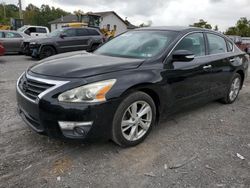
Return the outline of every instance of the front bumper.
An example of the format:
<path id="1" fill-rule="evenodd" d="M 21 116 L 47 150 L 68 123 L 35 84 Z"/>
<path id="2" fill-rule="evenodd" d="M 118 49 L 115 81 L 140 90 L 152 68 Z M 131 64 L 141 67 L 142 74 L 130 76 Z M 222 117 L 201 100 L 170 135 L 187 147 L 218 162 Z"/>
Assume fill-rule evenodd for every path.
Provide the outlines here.
<path id="1" fill-rule="evenodd" d="M 28 100 L 22 92 L 17 85 L 17 95 L 18 111 L 20 115 L 27 125 L 31 128 L 38 133 L 46 135 L 50 137 L 64 139 L 91 140 L 103 139 L 107 139 L 111 138 L 111 134 L 113 118 L 116 110 L 120 102 L 119 99 L 107 101 L 102 103 L 89 104 L 85 103 L 78 104 L 66 103 L 59 103 L 53 92 L 48 93 L 41 98 L 35 101 Z M 82 123 L 79 125 L 84 125 L 80 131 L 76 129 L 72 130 L 66 129 L 65 130 L 60 127 L 60 122 L 71 122 Z"/>
<path id="2" fill-rule="evenodd" d="M 0 56 L 4 55 L 5 53 L 5 48 L 4 48 L 0 46 Z"/>
<path id="3" fill-rule="evenodd" d="M 21 51 L 24 55 L 31 56 L 32 52 L 30 49 L 29 44 L 29 42 L 23 42 L 21 46 Z"/>

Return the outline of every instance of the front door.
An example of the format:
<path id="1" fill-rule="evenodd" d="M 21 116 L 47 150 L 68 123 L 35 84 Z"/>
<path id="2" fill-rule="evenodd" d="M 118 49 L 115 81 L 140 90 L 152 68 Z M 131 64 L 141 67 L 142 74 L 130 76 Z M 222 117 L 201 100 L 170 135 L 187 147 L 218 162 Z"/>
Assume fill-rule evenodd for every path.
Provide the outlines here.
<path id="1" fill-rule="evenodd" d="M 76 31 L 76 33 L 79 39 L 77 45 L 78 49 L 81 50 L 87 50 L 89 46 L 91 37 L 90 34 L 87 29 L 83 28 L 78 28 Z"/>
<path id="2" fill-rule="evenodd" d="M 172 105 L 171 110 L 175 111 L 182 106 L 186 106 L 198 102 L 205 101 L 209 100 L 210 96 L 211 78 L 210 80 L 211 72 L 211 66 L 207 60 L 205 42 L 203 33 L 192 33 L 183 38 L 173 51 L 180 50 L 187 50 L 193 53 L 196 57 L 191 61 L 187 62 L 181 61 L 172 61 L 171 55 L 169 56 L 168 61 L 165 65 L 165 69 L 164 76 L 167 82 L 169 92 L 171 92 L 169 96 L 174 97 L 171 99 L 165 99 L 171 101 L 170 105 Z"/>
<path id="3" fill-rule="evenodd" d="M 61 36 L 56 39 L 57 45 L 58 43 L 59 51 L 62 52 L 68 52 L 78 50 L 77 44 L 79 40 L 79 39 L 76 34 L 76 30 L 75 28 L 71 28 L 63 31 Z"/>

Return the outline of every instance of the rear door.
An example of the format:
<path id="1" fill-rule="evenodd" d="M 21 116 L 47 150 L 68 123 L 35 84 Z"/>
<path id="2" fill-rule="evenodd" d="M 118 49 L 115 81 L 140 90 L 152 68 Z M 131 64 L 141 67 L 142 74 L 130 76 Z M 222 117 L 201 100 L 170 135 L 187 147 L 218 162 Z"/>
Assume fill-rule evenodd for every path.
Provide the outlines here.
<path id="1" fill-rule="evenodd" d="M 90 43 L 91 37 L 89 32 L 88 29 L 82 28 L 78 28 L 76 31 L 76 32 L 78 39 L 78 43 L 77 43 L 79 51 L 80 50 L 87 50 Z"/>
<path id="2" fill-rule="evenodd" d="M 231 51 L 230 48 L 230 43 L 227 44 L 227 42 L 224 37 L 221 36 L 213 33 L 206 33 L 207 42 L 208 48 L 208 60 L 211 66 L 211 78 L 210 76 L 211 84 L 211 93 L 213 94 L 214 98 L 223 97 L 228 85 L 231 77 L 234 70 L 233 71 L 233 66 L 230 65 L 235 61 L 235 58 L 233 52 L 233 46 L 231 46 Z"/>
<path id="3" fill-rule="evenodd" d="M 23 40 L 23 37 L 18 33 L 13 32 L 9 31 L 5 31 L 4 33 L 4 37 L 0 40 L 3 44 L 6 50 L 6 52 L 20 52 L 21 50 L 21 44 Z"/>
<path id="4" fill-rule="evenodd" d="M 210 92 L 211 82 L 210 78 L 211 76 L 211 72 L 210 68 L 211 66 L 207 59 L 206 54 L 206 48 L 204 34 L 201 32 L 195 32 L 188 35 L 182 39 L 174 49 L 173 52 L 177 50 L 187 50 L 193 53 L 195 56 L 193 60 L 188 62 L 172 61 L 171 54 L 169 58 L 170 61 L 166 63 L 165 73 L 166 79 L 170 87 L 168 92 L 172 93 L 168 96 L 173 96 L 173 99 L 165 99 L 168 101 L 172 101 L 173 107 L 170 109 L 175 111 L 177 106 L 177 110 L 181 106 L 189 105 L 193 103 L 209 100 L 211 94 Z"/>

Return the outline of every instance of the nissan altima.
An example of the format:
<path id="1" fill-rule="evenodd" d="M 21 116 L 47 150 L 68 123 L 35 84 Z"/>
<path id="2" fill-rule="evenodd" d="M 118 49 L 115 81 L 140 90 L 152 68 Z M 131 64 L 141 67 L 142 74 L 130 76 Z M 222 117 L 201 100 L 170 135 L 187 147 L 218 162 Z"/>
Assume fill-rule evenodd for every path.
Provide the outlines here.
<path id="1" fill-rule="evenodd" d="M 249 61 L 249 56 L 237 48 L 231 40 L 220 33 L 204 29 L 185 27 L 150 27 L 133 30 L 120 35 L 103 45 L 93 53 L 81 51 L 66 53 L 47 58 L 27 69 L 20 77 L 17 82 L 17 93 L 18 111 L 23 120 L 35 131 L 55 138 L 74 139 L 85 141 L 101 139 L 111 139 L 120 146 L 127 147 L 136 145 L 143 141 L 158 122 L 165 119 L 175 112 L 197 104 L 201 105 L 213 100 L 217 100 L 227 104 L 233 103 L 237 98 L 246 77 Z"/>

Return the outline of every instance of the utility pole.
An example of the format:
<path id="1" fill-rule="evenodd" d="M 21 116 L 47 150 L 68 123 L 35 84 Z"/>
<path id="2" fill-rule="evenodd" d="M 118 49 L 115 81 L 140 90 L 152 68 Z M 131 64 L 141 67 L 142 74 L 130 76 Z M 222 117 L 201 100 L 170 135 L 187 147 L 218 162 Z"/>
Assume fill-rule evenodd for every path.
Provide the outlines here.
<path id="1" fill-rule="evenodd" d="M 23 18 L 22 9 L 22 4 L 21 0 L 19 0 L 18 7 L 19 5 L 19 18 L 22 19 Z"/>
<path id="2" fill-rule="evenodd" d="M 5 2 L 2 3 L 4 14 L 4 18 L 6 18 L 6 11 L 5 6 Z"/>

